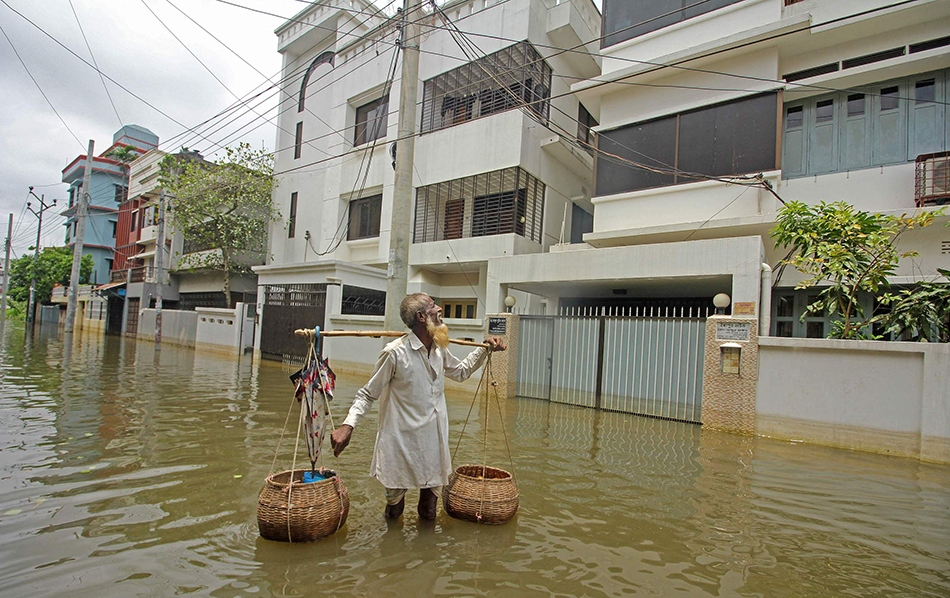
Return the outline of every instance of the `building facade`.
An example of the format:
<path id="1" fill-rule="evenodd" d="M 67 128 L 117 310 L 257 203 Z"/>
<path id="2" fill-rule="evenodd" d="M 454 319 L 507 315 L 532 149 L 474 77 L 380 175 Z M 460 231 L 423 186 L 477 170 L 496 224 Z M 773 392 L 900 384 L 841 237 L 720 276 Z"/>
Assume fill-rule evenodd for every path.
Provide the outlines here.
<path id="1" fill-rule="evenodd" d="M 633 307 L 650 301 L 670 306 L 709 303 L 714 294 L 725 291 L 743 314 L 760 316 L 763 335 L 824 337 L 832 330 L 829 317 L 801 318 L 817 289 L 794 290 L 801 277 L 793 268 L 778 268 L 788 250 L 775 246 L 769 234 L 783 200 L 809 203 L 844 201 L 861 210 L 897 214 L 936 209 L 948 198 L 950 36 L 946 36 L 950 4 L 924 1 L 897 6 L 882 1 L 772 0 L 722 0 L 686 8 L 681 0 L 646 2 L 604 1 L 601 72 L 571 89 L 595 121 L 598 150 L 593 189 L 593 230 L 582 235 L 583 241 L 544 255 L 490 259 L 488 276 L 501 286 L 489 294 L 489 304 L 495 308 L 510 287 L 547 296 L 549 306 Z M 917 258 L 902 260 L 892 284 L 941 279 L 935 269 L 950 267 L 950 245 L 944 216 L 933 226 L 904 234 L 900 247 L 920 252 Z M 874 309 L 872 297 L 864 297 L 866 312 Z"/>
<path id="2" fill-rule="evenodd" d="M 468 337 L 480 337 L 484 315 L 499 308 L 490 303 L 489 261 L 500 256 L 541 255 L 569 234 L 580 235 L 590 230 L 593 157 L 578 141 L 580 107 L 569 85 L 601 73 L 596 41 L 601 17 L 591 1 L 468 0 L 445 3 L 438 12 L 427 5 L 419 15 L 408 15 L 417 24 L 420 58 L 414 165 L 408 292 L 426 292 L 441 305 L 455 330 Z M 355 16 L 349 4 L 332 1 L 311 5 L 275 31 L 284 67 L 275 170 L 280 179 L 273 198 L 284 218 L 271 229 L 271 258 L 258 272 L 262 330 L 268 330 L 268 310 L 286 330 L 281 337 L 258 339 L 258 350 L 273 354 L 293 326 L 313 326 L 315 317 L 328 326 L 346 327 L 348 318 L 382 314 L 389 252 L 399 96 L 400 68 L 393 59 L 400 21 L 377 12 L 370 2 L 355 3 L 363 13 Z M 280 305 L 293 290 L 314 304 Z M 542 309 L 537 297 L 521 293 L 521 306 Z M 568 54 L 554 50 L 565 45 L 587 47 L 587 53 Z M 455 23 L 475 45 L 466 45 L 448 23 Z"/>
<path id="3" fill-rule="evenodd" d="M 125 125 L 114 134 L 112 144 L 98 156 L 94 157 L 88 201 L 88 209 L 83 242 L 84 254 L 93 255 L 94 265 L 90 283 L 103 284 L 109 282 L 109 273 L 115 265 L 115 253 L 120 207 L 128 196 L 128 167 L 124 162 L 108 157 L 115 149 L 131 148 L 134 154 L 140 155 L 156 147 L 159 139 L 149 130 L 137 125 Z M 78 201 L 81 197 L 86 156 L 81 154 L 62 170 L 62 181 L 69 184 L 67 208 L 61 213 L 66 217 L 65 245 L 72 246 L 76 243 Z"/>

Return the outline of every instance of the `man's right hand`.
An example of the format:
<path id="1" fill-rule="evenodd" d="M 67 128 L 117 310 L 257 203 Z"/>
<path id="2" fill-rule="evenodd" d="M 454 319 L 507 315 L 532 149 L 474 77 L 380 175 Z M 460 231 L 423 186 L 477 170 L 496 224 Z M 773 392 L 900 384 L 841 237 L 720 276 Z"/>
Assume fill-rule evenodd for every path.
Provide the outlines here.
<path id="1" fill-rule="evenodd" d="M 331 433 L 331 445 L 334 451 L 334 456 L 337 457 L 341 454 L 348 444 L 352 435 L 353 427 L 347 424 L 343 424 Z"/>

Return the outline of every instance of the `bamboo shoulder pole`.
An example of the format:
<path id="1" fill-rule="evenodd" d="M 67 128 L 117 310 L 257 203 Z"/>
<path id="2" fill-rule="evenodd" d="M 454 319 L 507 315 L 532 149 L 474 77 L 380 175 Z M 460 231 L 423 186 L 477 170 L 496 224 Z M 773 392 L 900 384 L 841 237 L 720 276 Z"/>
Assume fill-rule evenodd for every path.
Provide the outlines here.
<path id="1" fill-rule="evenodd" d="M 320 335 L 324 337 L 371 337 L 375 338 L 386 337 L 393 337 L 397 338 L 405 335 L 407 333 L 394 331 L 321 331 Z M 450 339 L 451 343 L 466 346 L 490 348 L 489 344 L 455 339 Z M 307 337 L 313 335 L 315 329 L 298 329 L 294 331 L 296 335 Z"/>

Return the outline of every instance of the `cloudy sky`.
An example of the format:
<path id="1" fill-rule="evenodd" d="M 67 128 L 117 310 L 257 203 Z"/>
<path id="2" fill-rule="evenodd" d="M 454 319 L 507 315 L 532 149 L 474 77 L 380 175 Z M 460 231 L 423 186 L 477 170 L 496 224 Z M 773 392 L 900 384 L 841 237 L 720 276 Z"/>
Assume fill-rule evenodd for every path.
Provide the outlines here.
<path id="1" fill-rule="evenodd" d="M 239 97 L 262 90 L 265 79 L 257 70 L 272 78 L 281 70 L 273 30 L 304 7 L 307 0 L 187 0 L 0 0 L 0 163 L 0 239 L 5 238 L 8 213 L 14 213 L 14 256 L 22 255 L 35 242 L 36 218 L 25 209 L 29 186 L 48 200 L 65 198 L 67 186 L 59 182 L 63 168 L 85 151 L 88 139 L 95 139 L 97 156 L 110 146 L 113 134 L 123 123 L 141 125 L 160 136 L 161 149 L 177 150 L 182 144 L 211 156 L 208 142 L 177 135 L 223 110 Z M 256 115 L 249 115 L 208 136 L 231 145 L 239 141 L 274 149 L 275 126 L 261 119 L 239 130 Z M 64 244 L 63 219 L 59 206 L 44 213 L 42 246 Z M 48 37 L 44 31 L 90 63 L 95 59 L 101 71 L 169 116 L 165 116 L 106 79 L 114 108 L 97 72 Z M 276 95 L 270 95 L 257 111 L 276 115 Z M 389 12 L 402 1 L 374 0 Z M 259 14 L 233 4 L 281 15 L 276 17 Z M 234 51 L 240 59 L 212 37 L 208 31 Z M 35 27 L 13 10 L 33 21 Z"/>
<path id="2" fill-rule="evenodd" d="M 62 169 L 84 151 L 89 138 L 95 139 L 97 156 L 111 144 L 113 133 L 124 123 L 145 126 L 165 141 L 182 132 L 184 128 L 106 80 L 116 109 L 114 110 L 97 73 L 10 9 L 14 8 L 87 61 L 92 61 L 68 0 L 3 0 L 0 4 L 0 26 L 13 45 L 0 33 L 0 239 L 5 239 L 8 213 L 14 213 L 14 255 L 21 255 L 35 242 L 36 218 L 24 210 L 29 186 L 35 186 L 35 193 L 63 201 L 67 186 L 59 182 Z M 280 61 L 273 30 L 284 21 L 211 0 L 71 0 L 100 70 L 174 119 L 191 128 L 236 101 L 228 89 L 241 97 L 261 85 L 265 79 L 174 8 L 178 7 L 269 78 L 279 73 Z M 234 0 L 239 4 L 290 17 L 305 5 L 296 0 Z M 63 245 L 64 231 L 58 207 L 44 213 L 43 245 Z M 276 129 L 269 122 L 262 126 L 231 139 L 273 149 Z M 223 84 L 218 82 L 147 9 L 151 8 Z M 14 47 L 69 129 L 60 121 L 14 53 Z M 250 116 L 210 136 L 218 141 L 254 116 Z M 204 151 L 207 143 L 196 139 L 188 146 Z M 265 105 L 275 113 L 276 97 L 272 97 Z"/>

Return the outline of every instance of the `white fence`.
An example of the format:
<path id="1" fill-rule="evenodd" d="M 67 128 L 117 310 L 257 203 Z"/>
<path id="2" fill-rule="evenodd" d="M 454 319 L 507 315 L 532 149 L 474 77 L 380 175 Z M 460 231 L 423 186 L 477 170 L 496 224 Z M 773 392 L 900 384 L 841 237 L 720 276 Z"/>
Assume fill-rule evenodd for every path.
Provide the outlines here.
<path id="1" fill-rule="evenodd" d="M 944 344 L 759 337 L 759 372 L 756 407 L 756 433 L 775 438 L 802 441 L 950 463 L 950 346 Z"/>
<path id="2" fill-rule="evenodd" d="M 171 343 L 185 346 L 194 347 L 196 341 L 197 321 L 198 317 L 196 311 L 174 310 L 162 309 L 162 335 L 163 343 Z M 155 315 L 156 309 L 144 309 L 140 311 L 137 336 L 141 339 L 154 340 L 156 330 Z"/>
<path id="3" fill-rule="evenodd" d="M 244 303 L 238 303 L 234 309 L 210 308 L 196 308 L 197 322 L 195 341 L 196 346 L 242 353 L 245 348 L 253 346 L 253 334 L 254 320 Z"/>

